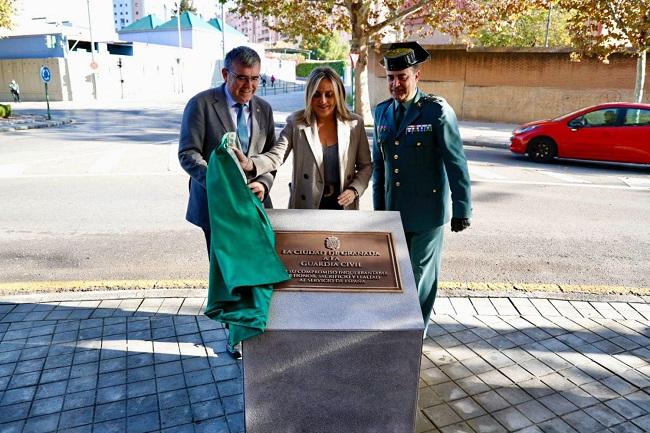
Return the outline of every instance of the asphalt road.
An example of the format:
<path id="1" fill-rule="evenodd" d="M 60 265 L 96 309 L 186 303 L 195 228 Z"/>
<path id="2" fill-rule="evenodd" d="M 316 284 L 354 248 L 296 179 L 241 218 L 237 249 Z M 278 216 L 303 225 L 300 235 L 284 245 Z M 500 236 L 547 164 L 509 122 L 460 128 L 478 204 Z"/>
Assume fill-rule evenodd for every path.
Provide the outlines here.
<path id="1" fill-rule="evenodd" d="M 0 283 L 58 280 L 191 280 L 207 278 L 207 256 L 201 231 L 183 220 L 187 196 L 187 177 L 176 162 L 176 147 L 182 104 L 152 104 L 145 109 L 89 109 L 65 113 L 78 119 L 75 124 L 61 128 L 4 133 L 0 139 Z M 650 287 L 650 231 L 647 223 L 650 212 L 650 169 L 645 167 L 565 161 L 547 165 L 534 164 L 503 149 L 472 147 L 466 149 L 473 181 L 474 217 L 469 231 L 447 234 L 443 267 L 443 281 L 467 283 L 523 283 Z M 285 164 L 278 174 L 272 196 L 277 207 L 286 208 L 291 164 Z M 371 210 L 370 192 L 362 196 L 362 209 Z"/>

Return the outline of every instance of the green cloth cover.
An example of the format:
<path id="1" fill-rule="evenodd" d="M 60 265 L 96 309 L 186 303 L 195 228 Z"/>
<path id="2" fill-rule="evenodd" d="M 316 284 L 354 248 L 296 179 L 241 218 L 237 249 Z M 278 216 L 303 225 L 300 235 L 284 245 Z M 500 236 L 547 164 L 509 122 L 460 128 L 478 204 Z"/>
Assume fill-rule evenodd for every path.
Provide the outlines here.
<path id="1" fill-rule="evenodd" d="M 290 276 L 276 253 L 274 232 L 261 202 L 250 190 L 234 154 L 230 148 L 237 142 L 233 134 L 225 134 L 220 144 L 210 156 L 206 177 L 206 184 L 211 232 L 210 266 L 208 296 L 205 314 L 212 319 L 229 324 L 229 343 L 233 345 L 262 333 L 265 328 L 274 284 L 289 280 Z"/>

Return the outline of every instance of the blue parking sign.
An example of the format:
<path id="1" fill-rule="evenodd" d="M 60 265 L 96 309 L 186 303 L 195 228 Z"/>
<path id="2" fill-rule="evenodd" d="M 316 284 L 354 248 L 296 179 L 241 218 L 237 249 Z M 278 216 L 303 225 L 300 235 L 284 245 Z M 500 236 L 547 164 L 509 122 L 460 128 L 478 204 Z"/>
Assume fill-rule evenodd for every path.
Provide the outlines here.
<path id="1" fill-rule="evenodd" d="M 44 83 L 48 83 L 51 79 L 51 73 L 48 67 L 46 66 L 42 66 L 40 69 L 40 76 L 42 80 Z"/>

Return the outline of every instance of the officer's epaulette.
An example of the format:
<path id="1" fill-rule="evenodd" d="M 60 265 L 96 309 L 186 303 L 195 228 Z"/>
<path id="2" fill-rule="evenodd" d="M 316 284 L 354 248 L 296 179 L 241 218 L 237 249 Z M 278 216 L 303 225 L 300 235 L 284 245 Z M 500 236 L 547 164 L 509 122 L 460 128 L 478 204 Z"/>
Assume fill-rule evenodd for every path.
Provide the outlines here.
<path id="1" fill-rule="evenodd" d="M 389 104 L 393 102 L 393 98 L 389 98 L 377 104 L 377 108 L 378 107 L 384 104 Z"/>
<path id="2" fill-rule="evenodd" d="M 421 96 L 420 100 L 424 102 L 445 103 L 446 101 L 442 96 L 431 94 L 423 94 L 425 95 Z"/>

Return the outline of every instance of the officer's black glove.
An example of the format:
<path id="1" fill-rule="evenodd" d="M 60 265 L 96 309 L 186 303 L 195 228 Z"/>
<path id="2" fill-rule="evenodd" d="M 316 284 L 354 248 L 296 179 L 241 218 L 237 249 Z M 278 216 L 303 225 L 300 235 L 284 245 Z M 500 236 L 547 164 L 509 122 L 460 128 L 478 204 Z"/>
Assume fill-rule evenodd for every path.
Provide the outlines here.
<path id="1" fill-rule="evenodd" d="M 470 227 L 471 223 L 469 218 L 457 218 L 453 217 L 451 220 L 451 228 L 452 232 L 459 232 L 469 227 Z"/>

